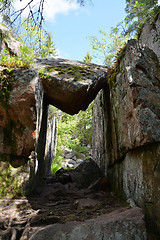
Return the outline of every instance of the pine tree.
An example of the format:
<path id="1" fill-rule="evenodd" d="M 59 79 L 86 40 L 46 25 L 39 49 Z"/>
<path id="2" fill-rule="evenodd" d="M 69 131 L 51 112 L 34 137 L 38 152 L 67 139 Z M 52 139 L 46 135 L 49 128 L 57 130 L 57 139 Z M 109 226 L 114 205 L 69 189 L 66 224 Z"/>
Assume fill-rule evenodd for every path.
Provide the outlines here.
<path id="1" fill-rule="evenodd" d="M 85 56 L 83 61 L 87 63 L 91 63 L 92 59 L 92 57 L 89 52 L 89 50 L 86 54 L 86 56 Z"/>

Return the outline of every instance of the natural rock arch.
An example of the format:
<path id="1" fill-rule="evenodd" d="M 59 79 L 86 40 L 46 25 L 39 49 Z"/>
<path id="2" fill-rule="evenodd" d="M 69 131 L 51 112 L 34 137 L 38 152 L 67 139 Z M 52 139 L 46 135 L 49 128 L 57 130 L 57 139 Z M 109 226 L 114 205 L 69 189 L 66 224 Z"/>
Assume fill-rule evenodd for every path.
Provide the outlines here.
<path id="1" fill-rule="evenodd" d="M 76 61 L 70 61 L 62 59 L 37 59 L 33 69 L 16 69 L 9 71 L 3 67 L 1 69 L 1 89 L 2 93 L 0 97 L 0 107 L 1 111 L 0 122 L 0 134 L 1 138 L 0 147 L 0 159 L 9 161 L 14 166 L 19 166 L 27 161 L 32 151 L 35 151 L 34 157 L 31 156 L 33 161 L 35 161 L 34 169 L 32 179 L 31 188 L 35 189 L 41 182 L 45 173 L 49 171 L 50 164 L 46 163 L 47 155 L 51 157 L 52 156 L 53 148 L 51 142 L 54 142 L 51 136 L 50 141 L 46 143 L 47 128 L 54 129 L 54 118 L 48 123 L 48 105 L 50 104 L 70 114 L 76 114 L 81 110 L 85 110 L 91 102 L 96 96 L 100 89 L 107 85 L 107 68 L 93 64 L 88 64 Z"/>

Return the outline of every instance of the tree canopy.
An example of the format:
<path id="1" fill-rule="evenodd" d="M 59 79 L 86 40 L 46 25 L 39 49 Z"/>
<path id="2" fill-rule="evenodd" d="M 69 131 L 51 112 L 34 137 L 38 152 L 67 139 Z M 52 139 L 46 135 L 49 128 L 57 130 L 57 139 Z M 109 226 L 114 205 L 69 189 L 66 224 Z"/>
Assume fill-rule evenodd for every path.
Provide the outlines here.
<path id="1" fill-rule="evenodd" d="M 116 53 L 124 46 L 128 39 L 132 37 L 132 38 L 137 37 L 139 30 L 140 30 L 147 19 L 153 19 L 155 16 L 160 10 L 160 6 L 158 6 L 158 0 L 126 0 L 126 5 L 125 10 L 126 12 L 126 16 L 124 20 L 117 24 L 117 26 L 111 28 L 111 33 L 107 35 L 107 32 L 103 30 L 100 30 L 101 37 L 97 38 L 96 36 L 91 36 L 89 37 L 93 54 L 92 56 L 96 59 L 101 61 L 104 65 L 108 66 L 112 66 L 114 62 L 116 57 Z"/>
<path id="2" fill-rule="evenodd" d="M 134 35 L 137 30 L 138 32 L 138 28 L 140 28 L 145 22 L 148 18 L 153 18 L 160 10 L 160 6 L 158 6 L 158 0 L 126 0 L 126 5 L 125 10 L 127 15 L 126 16 L 124 20 L 125 26 L 126 30 L 125 28 L 124 34 L 126 35 L 131 34 L 129 35 Z"/>
<path id="3" fill-rule="evenodd" d="M 94 36 L 90 36 L 89 38 L 90 40 L 91 46 L 93 53 L 93 57 L 98 61 L 100 60 L 105 65 L 109 67 L 111 67 L 113 64 L 115 60 L 116 54 L 125 44 L 127 40 L 127 37 L 125 37 L 119 34 L 118 31 L 119 30 L 112 29 L 110 34 L 107 34 L 107 32 L 103 30 L 100 30 L 99 33 L 101 34 L 101 38 L 98 38 Z"/>

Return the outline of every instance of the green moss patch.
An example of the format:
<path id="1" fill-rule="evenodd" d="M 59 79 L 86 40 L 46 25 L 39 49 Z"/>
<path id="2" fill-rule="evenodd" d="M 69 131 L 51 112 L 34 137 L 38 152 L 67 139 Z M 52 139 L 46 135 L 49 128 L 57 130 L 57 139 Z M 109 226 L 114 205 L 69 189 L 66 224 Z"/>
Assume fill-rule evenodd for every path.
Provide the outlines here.
<path id="1" fill-rule="evenodd" d="M 45 70 L 45 74 L 47 74 L 55 76 L 62 78 L 66 78 L 70 79 L 70 78 L 74 81 L 79 81 L 83 80 L 88 79 L 88 77 L 95 74 L 95 72 L 93 71 L 87 66 L 82 67 L 78 66 L 64 65 L 66 64 L 62 65 L 61 65 L 53 67 L 47 67 Z"/>
<path id="2" fill-rule="evenodd" d="M 12 154 L 16 153 L 17 149 L 17 144 L 16 135 L 21 136 L 22 136 L 24 130 L 24 126 L 20 123 L 22 122 L 12 120 L 11 118 L 8 123 L 3 130 L 4 134 L 4 137 L 3 142 L 5 146 L 11 146 L 12 152 Z"/>
<path id="3" fill-rule="evenodd" d="M 10 92 L 12 89 L 13 75 L 14 71 L 12 71 L 14 70 L 10 71 L 7 69 L 6 69 L 0 72 L 0 102 L 3 103 L 5 102 L 6 104 L 7 102 L 8 101 L 10 96 Z"/>
<path id="4" fill-rule="evenodd" d="M 24 185 L 26 184 L 27 180 L 27 175 L 25 172 L 25 167 L 14 168 L 7 162 L 0 162 L 0 183 L 1 181 L 0 190 L 0 198 L 5 198 L 3 197 L 12 198 L 16 198 L 24 196 Z"/>
<path id="5" fill-rule="evenodd" d="M 120 62 L 124 55 L 125 51 L 125 47 L 121 49 L 120 49 L 116 56 L 116 60 L 114 65 L 110 68 L 109 67 L 108 74 L 108 82 L 110 90 L 113 88 L 115 88 L 116 81 L 116 77 L 119 72 L 120 74 L 121 69 L 120 68 Z"/>
<path id="6" fill-rule="evenodd" d="M 3 142 L 6 147 L 9 146 L 11 146 L 12 151 L 13 155 L 15 153 L 17 148 L 16 143 L 16 135 L 21 136 L 22 136 L 24 129 L 24 127 L 20 121 L 16 121 L 12 119 L 11 120 L 8 112 L 9 106 L 9 104 L 8 104 L 10 97 L 10 92 L 12 91 L 13 87 L 13 83 L 14 79 L 13 75 L 15 72 L 14 70 L 10 70 L 6 69 L 0 72 L 0 103 L 3 107 L 5 110 L 7 117 L 8 115 L 8 120 L 3 130 L 4 136 Z"/>

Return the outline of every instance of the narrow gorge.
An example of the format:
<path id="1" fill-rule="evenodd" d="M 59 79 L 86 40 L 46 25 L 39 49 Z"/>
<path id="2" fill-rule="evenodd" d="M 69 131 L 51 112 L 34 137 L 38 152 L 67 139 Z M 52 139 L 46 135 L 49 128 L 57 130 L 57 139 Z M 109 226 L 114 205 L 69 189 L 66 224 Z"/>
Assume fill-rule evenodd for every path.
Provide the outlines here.
<path id="1" fill-rule="evenodd" d="M 22 227 L 21 236 L 13 239 L 43 240 L 48 233 L 48 239 L 62 239 L 66 240 L 85 239 L 105 240 L 109 239 L 122 240 L 139 239 L 158 240 L 160 236 L 160 14 L 158 14 L 154 22 L 147 21 L 143 27 L 138 40 L 131 39 L 120 52 L 115 65 L 112 69 L 94 64 L 88 64 L 81 62 L 62 59 L 36 59 L 35 64 L 29 69 L 19 68 L 9 69 L 5 66 L 0 65 L 0 168 L 2 172 L 10 163 L 15 169 L 20 168 L 15 176 L 28 194 L 39 194 L 43 192 L 43 196 L 49 199 L 48 192 L 43 191 L 45 180 L 50 181 L 48 177 L 56 145 L 56 121 L 55 116 L 49 117 L 48 105 L 52 105 L 71 115 L 78 113 L 81 109 L 85 111 L 90 103 L 94 100 L 93 113 L 92 159 L 83 162 L 84 166 L 88 166 L 87 174 L 91 171 L 93 165 L 93 171 L 88 179 L 93 179 L 87 186 L 80 181 L 79 171 L 86 177 L 85 170 L 81 164 L 71 172 L 61 172 L 53 179 L 54 183 L 62 183 L 65 178 L 72 179 L 72 183 L 81 184 L 83 191 L 76 193 L 86 199 L 70 205 L 80 211 L 85 208 L 87 204 L 94 206 L 100 213 L 97 218 L 92 211 L 90 218 L 76 219 L 69 217 L 63 222 L 50 216 L 49 220 L 31 234 L 26 221 Z M 108 212 L 109 207 L 104 213 L 98 206 L 105 206 L 104 199 L 110 202 L 113 196 L 118 197 L 122 205 L 118 202 L 114 202 L 114 211 Z M 77 199 L 71 190 L 76 190 L 77 185 L 72 185 L 70 192 L 61 186 L 59 190 L 61 194 Z M 9 240 L 5 236 L 14 236 L 13 232 L 15 227 L 10 226 L 10 235 L 3 235 L 4 229 L 0 229 L 2 236 L 1 240 Z M 15 53 L 15 47 L 5 43 L 1 40 L 1 52 L 7 45 Z M 103 193 L 89 191 L 94 188 L 99 188 L 103 186 Z M 106 181 L 104 185 L 96 185 L 99 179 Z M 54 204 L 52 212 L 57 204 L 55 199 L 46 204 Z M 2 198 L 2 212 L 7 208 Z M 94 201 L 101 198 L 101 204 Z M 56 194 L 56 185 L 52 185 Z M 4 223 L 0 221 L 0 226 L 4 227 Z M 30 203 L 25 199 L 25 206 Z M 91 199 L 88 204 L 87 199 Z M 42 214 L 42 209 L 38 212 Z M 25 235 L 26 230 L 29 235 Z"/>

